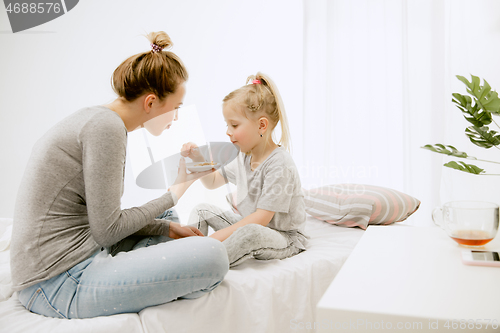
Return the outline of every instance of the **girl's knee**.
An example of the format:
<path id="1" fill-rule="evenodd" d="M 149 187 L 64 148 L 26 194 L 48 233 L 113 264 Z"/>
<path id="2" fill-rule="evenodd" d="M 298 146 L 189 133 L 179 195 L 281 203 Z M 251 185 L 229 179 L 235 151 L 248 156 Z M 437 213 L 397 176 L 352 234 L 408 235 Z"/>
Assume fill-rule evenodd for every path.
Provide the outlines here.
<path id="1" fill-rule="evenodd" d="M 198 212 L 199 211 L 205 211 L 207 210 L 212 211 L 216 206 L 206 203 L 199 203 L 201 204 L 197 204 L 193 209 L 193 210 Z"/>
<path id="2" fill-rule="evenodd" d="M 258 235 L 262 234 L 263 230 L 265 230 L 266 227 L 263 226 L 258 224 L 251 223 L 237 229 L 234 233 L 235 234 L 239 234 L 251 236 L 249 235 Z"/>
<path id="3" fill-rule="evenodd" d="M 263 232 L 265 227 L 261 225 L 255 224 L 249 224 L 237 229 L 231 236 L 238 240 L 243 248 L 245 248 L 247 244 L 260 244 L 263 238 Z"/>
<path id="4" fill-rule="evenodd" d="M 272 247 L 281 248 L 287 247 L 289 244 L 288 240 L 276 231 L 267 227 L 257 224 L 249 224 L 236 230 L 226 241 L 230 240 L 227 245 L 232 248 L 237 247 L 248 250 L 249 249 L 255 249 Z"/>
<path id="5" fill-rule="evenodd" d="M 208 212 L 212 212 L 214 206 L 209 204 L 204 203 L 200 203 L 195 206 L 191 211 L 188 224 L 190 225 L 194 225 L 200 221 L 203 220 L 207 219 L 209 216 L 208 217 L 206 213 Z"/>

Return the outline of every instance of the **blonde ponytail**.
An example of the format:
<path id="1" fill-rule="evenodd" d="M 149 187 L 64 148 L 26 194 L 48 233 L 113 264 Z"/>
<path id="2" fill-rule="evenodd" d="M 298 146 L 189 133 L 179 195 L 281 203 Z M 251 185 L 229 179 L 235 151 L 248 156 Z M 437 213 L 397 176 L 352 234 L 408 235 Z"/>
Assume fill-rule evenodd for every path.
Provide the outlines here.
<path id="1" fill-rule="evenodd" d="M 277 118 L 281 125 L 281 137 L 277 145 L 284 147 L 287 151 L 291 151 L 291 141 L 289 129 L 289 126 L 282 99 L 278 89 L 276 85 L 269 76 L 263 73 L 259 72 L 255 75 L 255 79 L 261 81 L 264 88 L 269 88 L 270 92 L 274 97 L 276 105 L 275 111 L 277 114 Z M 273 111 L 269 109 L 270 113 Z M 247 84 L 249 81 L 247 78 Z M 274 136 L 274 130 L 273 133 Z"/>

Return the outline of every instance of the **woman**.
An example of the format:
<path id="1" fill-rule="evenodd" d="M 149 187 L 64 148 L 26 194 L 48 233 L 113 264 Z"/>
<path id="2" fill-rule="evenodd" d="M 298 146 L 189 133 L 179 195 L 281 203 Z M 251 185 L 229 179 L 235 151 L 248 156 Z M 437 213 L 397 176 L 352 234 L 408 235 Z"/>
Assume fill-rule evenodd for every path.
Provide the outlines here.
<path id="1" fill-rule="evenodd" d="M 114 71 L 112 85 L 119 97 L 109 105 L 85 108 L 63 120 L 44 135 L 35 145 L 18 193 L 15 210 L 11 250 L 11 261 L 13 288 L 19 292 L 19 300 L 28 310 L 47 316 L 61 318 L 83 318 L 139 311 L 147 307 L 168 302 L 180 298 L 197 298 L 214 289 L 221 282 L 228 270 L 228 258 L 224 247 L 219 241 L 204 237 L 195 227 L 183 227 L 169 220 L 155 218 L 176 204 L 190 185 L 198 178 L 209 173 L 186 174 L 184 159 L 180 163 L 178 178 L 166 194 L 139 207 L 121 210 L 120 203 L 123 187 L 127 132 L 143 127 L 157 136 L 177 119 L 177 109 L 182 103 L 188 74 L 180 59 L 174 53 L 162 50 L 172 44 L 166 32 L 148 34 L 152 50 L 128 58 Z"/>

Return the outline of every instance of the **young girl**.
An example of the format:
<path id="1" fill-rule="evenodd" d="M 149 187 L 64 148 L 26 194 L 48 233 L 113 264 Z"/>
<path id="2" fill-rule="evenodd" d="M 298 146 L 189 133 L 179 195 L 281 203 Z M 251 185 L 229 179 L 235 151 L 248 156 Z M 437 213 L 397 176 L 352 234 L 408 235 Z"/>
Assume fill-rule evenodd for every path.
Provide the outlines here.
<path id="1" fill-rule="evenodd" d="M 226 184 L 226 179 L 237 186 L 237 214 L 209 204 L 199 204 L 192 212 L 189 219 L 189 225 L 195 226 L 206 236 L 210 225 L 216 232 L 210 236 L 223 242 L 228 253 L 231 268 L 250 258 L 265 260 L 288 258 L 305 250 L 306 238 L 303 232 L 305 224 L 305 209 L 300 179 L 294 162 L 288 151 L 289 143 L 288 125 L 282 101 L 277 88 L 269 77 L 261 73 L 256 75 L 248 77 L 246 85 L 232 92 L 223 99 L 223 114 L 228 128 L 226 133 L 233 144 L 239 147 L 241 153 L 223 169 L 202 178 L 202 182 L 207 189 L 214 189 Z M 182 155 L 191 158 L 195 162 L 202 162 L 203 158 L 192 142 L 182 146 Z M 272 134 L 279 121 L 282 129 L 281 139 L 277 145 Z"/>

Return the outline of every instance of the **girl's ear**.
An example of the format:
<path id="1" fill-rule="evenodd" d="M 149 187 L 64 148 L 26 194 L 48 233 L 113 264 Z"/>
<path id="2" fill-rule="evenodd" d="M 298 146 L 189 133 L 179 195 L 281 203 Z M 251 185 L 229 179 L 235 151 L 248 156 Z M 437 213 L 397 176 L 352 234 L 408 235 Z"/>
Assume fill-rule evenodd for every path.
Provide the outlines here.
<path id="1" fill-rule="evenodd" d="M 268 129 L 269 124 L 269 120 L 265 117 L 260 117 L 258 121 L 259 121 L 259 130 L 260 130 L 264 131 Z"/>

